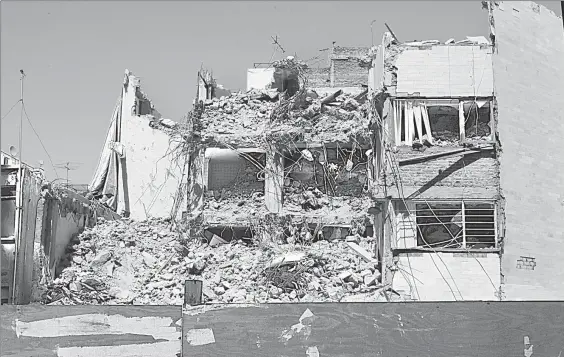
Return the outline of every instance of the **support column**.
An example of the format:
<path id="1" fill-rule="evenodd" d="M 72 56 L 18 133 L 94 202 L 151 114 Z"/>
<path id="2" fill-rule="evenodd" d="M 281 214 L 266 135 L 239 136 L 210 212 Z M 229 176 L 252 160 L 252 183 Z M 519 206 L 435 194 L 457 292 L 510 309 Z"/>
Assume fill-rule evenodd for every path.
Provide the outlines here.
<path id="1" fill-rule="evenodd" d="M 276 147 L 272 146 L 266 154 L 265 181 L 265 204 L 269 212 L 278 214 L 282 213 L 283 201 L 284 171 L 284 163 L 282 155 L 278 152 Z"/>
<path id="2" fill-rule="evenodd" d="M 390 214 L 393 210 L 392 204 L 390 200 L 386 200 L 382 202 L 382 209 L 381 216 L 383 217 L 382 234 L 382 284 L 392 286 L 393 275 L 390 269 L 393 264 L 392 244 L 392 239 L 393 227 Z"/>

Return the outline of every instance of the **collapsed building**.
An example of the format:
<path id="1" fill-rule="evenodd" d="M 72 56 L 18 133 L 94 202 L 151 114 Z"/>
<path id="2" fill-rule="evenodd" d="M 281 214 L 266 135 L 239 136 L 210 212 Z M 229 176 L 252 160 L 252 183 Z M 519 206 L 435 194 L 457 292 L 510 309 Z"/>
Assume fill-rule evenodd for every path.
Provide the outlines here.
<path id="1" fill-rule="evenodd" d="M 238 240 L 300 245 L 322 240 L 361 242 L 354 248 L 381 273 L 380 285 L 407 300 L 496 300 L 551 299 L 564 294 L 560 265 L 561 223 L 563 186 L 556 178 L 561 158 L 549 155 L 562 145 L 555 133 L 561 134 L 562 75 L 561 66 L 564 48 L 561 21 L 552 11 L 531 2 L 486 2 L 491 27 L 489 39 L 471 36 L 464 40 L 399 42 L 392 33 L 384 33 L 381 45 L 370 48 L 332 47 L 327 68 L 312 68 L 292 57 L 247 72 L 247 91 L 234 93 L 218 86 L 211 73 L 203 70 L 198 74 L 198 90 L 193 109 L 180 124 L 161 117 L 140 89 L 139 80 L 128 71 L 99 167 L 90 187 L 91 194 L 122 214 L 138 220 L 156 217 L 176 219 L 186 229 L 185 240 L 196 237 L 213 246 Z M 536 117 L 544 112 L 541 132 L 523 129 L 523 116 Z M 538 60 L 534 75 L 521 75 Z M 538 38 L 554 39 L 539 49 Z M 526 180 L 532 180 L 543 189 L 533 189 Z M 550 87 L 551 96 L 541 91 Z"/>

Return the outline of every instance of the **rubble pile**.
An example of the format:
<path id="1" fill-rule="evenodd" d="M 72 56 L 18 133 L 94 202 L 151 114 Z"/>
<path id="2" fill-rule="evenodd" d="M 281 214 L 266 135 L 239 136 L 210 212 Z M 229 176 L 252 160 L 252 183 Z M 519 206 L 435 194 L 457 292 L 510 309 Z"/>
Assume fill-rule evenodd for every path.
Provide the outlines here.
<path id="1" fill-rule="evenodd" d="M 203 142 L 255 147 L 263 147 L 265 140 L 281 142 L 350 142 L 353 137 L 358 141 L 369 141 L 369 133 L 368 104 L 364 95 L 355 96 L 338 92 L 325 98 L 320 98 L 314 90 L 304 90 L 290 101 L 286 100 L 279 101 L 280 92 L 276 89 L 265 90 L 252 90 L 245 93 L 239 92 L 226 97 L 209 99 L 204 102 L 205 108 L 200 124 L 203 129 L 200 135 Z M 283 118 L 275 110 L 280 111 L 281 106 L 288 106 L 288 110 L 283 110 Z"/>
<path id="2" fill-rule="evenodd" d="M 204 281 L 204 294 L 206 302 L 286 302 L 309 301 L 341 301 L 345 298 L 372 301 L 385 299 L 381 294 L 380 275 L 374 262 L 366 262 L 348 247 L 349 242 L 320 240 L 316 242 L 292 239 L 288 239 L 284 242 L 254 244 L 237 241 L 213 247 L 196 240 L 187 241 L 185 234 L 170 231 L 168 221 L 160 220 L 136 222 L 125 220 L 115 221 L 101 221 L 94 228 L 85 230 L 69 245 L 61 274 L 47 287 L 42 302 L 49 304 L 183 304 L 183 282 L 188 279 L 199 279 Z M 370 251 L 369 243 L 362 242 L 366 250 Z M 352 240 L 360 242 L 359 236 L 351 236 Z"/>
<path id="3" fill-rule="evenodd" d="M 273 110 L 276 106 L 279 93 L 276 89 L 260 91 L 252 90 L 245 93 L 240 92 L 218 98 L 209 99 L 204 102 L 205 109 L 200 119 L 200 124 L 203 129 L 201 133 L 201 139 L 205 142 L 220 142 L 235 145 L 254 144 L 256 147 L 257 141 L 264 132 L 265 125 Z"/>
<path id="4" fill-rule="evenodd" d="M 264 205 L 264 169 L 259 169 L 257 166 L 264 168 L 265 162 L 264 157 L 255 157 L 258 155 L 246 154 L 254 156 L 253 161 L 255 164 L 246 159 L 244 160 L 245 166 L 241 168 L 235 180 L 222 189 L 206 191 L 204 194 L 206 198 L 204 201 L 204 210 L 220 222 L 235 222 L 244 220 L 244 217 L 251 217 L 255 216 L 259 217 L 266 213 L 266 209 Z"/>
<path id="5" fill-rule="evenodd" d="M 360 99 L 364 95 L 356 96 L 339 91 L 324 98 L 319 98 L 314 90 L 307 90 L 301 98 L 297 98 L 292 110 L 273 120 L 266 130 L 266 134 L 269 139 L 281 142 L 340 142 L 345 143 L 350 142 L 353 137 L 359 142 L 369 142 L 369 123 L 368 114 L 369 106 L 367 102 Z"/>

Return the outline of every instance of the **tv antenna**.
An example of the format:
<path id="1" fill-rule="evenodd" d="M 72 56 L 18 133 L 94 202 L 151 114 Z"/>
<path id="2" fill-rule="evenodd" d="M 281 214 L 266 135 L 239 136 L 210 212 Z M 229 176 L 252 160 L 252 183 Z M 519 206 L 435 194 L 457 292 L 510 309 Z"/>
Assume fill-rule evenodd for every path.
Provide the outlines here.
<path id="1" fill-rule="evenodd" d="M 69 171 L 75 170 L 82 165 L 82 163 L 76 162 L 67 162 L 63 163 L 55 165 L 56 168 L 66 169 L 66 186 L 68 189 L 69 185 Z"/>

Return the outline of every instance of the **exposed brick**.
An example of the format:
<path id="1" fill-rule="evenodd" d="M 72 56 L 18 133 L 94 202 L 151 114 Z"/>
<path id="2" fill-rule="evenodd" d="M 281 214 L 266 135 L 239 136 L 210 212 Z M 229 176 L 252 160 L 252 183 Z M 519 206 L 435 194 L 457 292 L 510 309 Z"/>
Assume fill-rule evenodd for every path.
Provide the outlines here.
<path id="1" fill-rule="evenodd" d="M 332 57 L 342 58 L 346 58 L 353 57 L 359 58 L 367 55 L 369 51 L 369 47 L 348 47 L 334 46 L 333 49 L 332 53 Z"/>
<path id="2" fill-rule="evenodd" d="M 335 75 L 334 87 L 351 87 L 368 84 L 368 68 L 360 66 L 358 61 L 355 59 L 350 59 L 348 60 L 334 60 L 334 77 Z"/>
<path id="3" fill-rule="evenodd" d="M 309 68 L 306 73 L 306 75 L 308 82 L 308 86 L 312 88 L 325 87 L 330 87 L 330 72 L 329 68 Z"/>
<path id="4" fill-rule="evenodd" d="M 499 174 L 498 163 L 493 152 L 486 152 L 463 157 L 457 156 L 437 159 L 421 163 L 407 165 L 399 167 L 399 176 L 403 186 L 409 186 L 422 187 L 426 185 L 431 184 L 436 187 L 454 187 L 463 189 L 465 188 L 471 191 L 475 188 L 488 188 L 493 191 L 497 191 L 499 187 Z M 425 152 L 414 151 L 411 147 L 403 146 L 398 148 L 398 153 L 394 154 L 397 161 L 414 157 L 423 156 L 442 152 L 451 151 L 457 148 L 456 146 L 448 147 L 435 147 L 427 149 Z M 394 176 L 390 167 L 388 167 L 385 178 L 385 182 L 389 185 L 394 184 Z M 379 185 L 384 185 L 384 178 L 382 178 Z M 439 195 L 435 198 L 445 198 Z"/>

